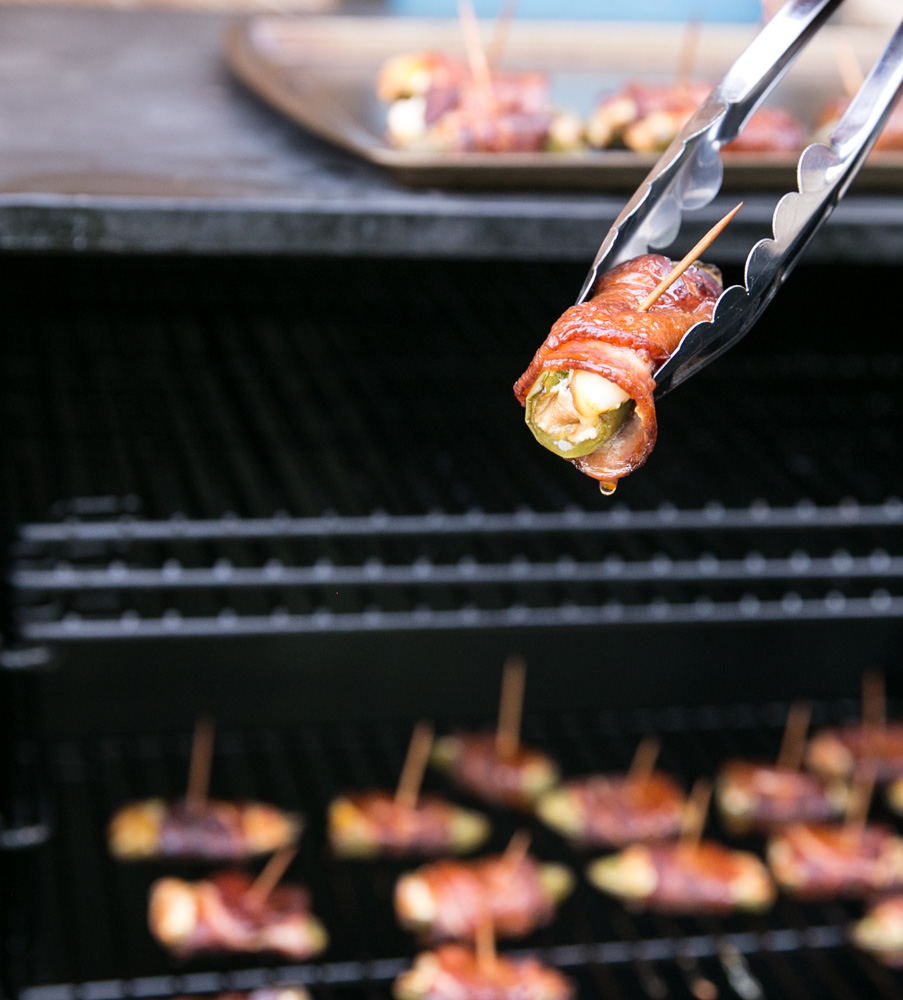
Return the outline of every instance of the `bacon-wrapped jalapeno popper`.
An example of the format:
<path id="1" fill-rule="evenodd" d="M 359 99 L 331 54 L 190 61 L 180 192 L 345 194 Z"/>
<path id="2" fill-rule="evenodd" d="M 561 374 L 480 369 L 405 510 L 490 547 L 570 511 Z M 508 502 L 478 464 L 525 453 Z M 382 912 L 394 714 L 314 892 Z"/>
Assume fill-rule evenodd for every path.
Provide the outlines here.
<path id="1" fill-rule="evenodd" d="M 190 810 L 184 800 L 149 799 L 126 805 L 113 816 L 108 827 L 108 840 L 111 852 L 120 859 L 179 858 L 219 861 L 237 860 L 275 851 L 299 840 L 303 827 L 302 817 L 263 803 L 208 799 Z"/>
<path id="2" fill-rule="evenodd" d="M 806 752 L 806 765 L 814 772 L 826 778 L 850 779 L 860 766 L 874 764 L 876 768 L 876 780 L 881 784 L 903 776 L 903 722 L 889 722 L 880 726 L 861 723 L 853 723 L 825 729 L 815 734 L 808 744 Z"/>
<path id="3" fill-rule="evenodd" d="M 499 956 L 489 963 L 479 961 L 471 949 L 458 944 L 449 944 L 417 956 L 413 968 L 396 979 L 393 988 L 395 1000 L 503 1000 L 571 1000 L 575 995 L 573 984 L 557 970 L 543 965 L 534 958 L 511 960 Z"/>
<path id="4" fill-rule="evenodd" d="M 604 98 L 591 113 L 586 125 L 587 143 L 596 148 L 622 147 L 641 153 L 660 152 L 670 144 L 712 90 L 712 85 L 704 82 L 680 82 L 668 85 L 629 84 L 621 90 Z M 804 127 L 786 110 L 778 106 L 757 109 L 736 139 L 724 147 L 724 152 L 793 152 L 801 149 L 804 141 Z"/>
<path id="5" fill-rule="evenodd" d="M 793 823 L 827 821 L 841 816 L 848 802 L 849 790 L 843 782 L 834 781 L 826 784 L 814 776 L 799 771 L 748 761 L 734 760 L 728 762 L 721 768 L 715 784 L 716 802 L 723 822 L 728 831 L 736 835 L 764 831 Z"/>
<path id="6" fill-rule="evenodd" d="M 567 310 L 556 322 L 528 368 L 514 386 L 515 395 L 524 407 L 527 424 L 538 441 L 551 452 L 571 461 L 580 471 L 600 481 L 604 489 L 613 490 L 618 480 L 643 465 L 654 446 L 657 434 L 653 372 L 673 354 L 685 334 L 695 323 L 710 319 L 723 288 L 718 272 L 695 263 L 643 313 L 637 309 L 674 267 L 671 259 L 651 253 L 623 263 L 600 275 L 590 299 Z"/>
<path id="7" fill-rule="evenodd" d="M 671 777 L 661 772 L 653 772 L 641 780 L 633 780 L 627 775 L 593 775 L 582 779 L 570 780 L 544 794 L 536 804 L 537 815 L 550 827 L 582 846 L 601 847 L 621 847 L 634 842 L 668 838 L 680 832 L 686 800 L 683 790 Z"/>
<path id="8" fill-rule="evenodd" d="M 763 863 L 753 854 L 729 849 L 715 842 L 703 840 L 696 844 L 685 845 L 677 841 L 665 841 L 646 844 L 635 844 L 614 855 L 601 858 L 589 866 L 587 873 L 590 882 L 602 891 L 652 910 L 680 914 L 725 914 L 735 910 L 762 911 L 771 906 L 775 897 L 774 885 Z"/>
<path id="9" fill-rule="evenodd" d="M 509 754 L 500 753 L 497 746 L 497 735 L 491 732 L 455 734 L 438 739 L 433 747 L 432 760 L 435 765 L 446 772 L 460 788 L 486 801 L 523 810 L 530 810 L 538 798 L 559 781 L 559 771 L 555 762 L 541 751 L 520 744 Z"/>
<path id="10" fill-rule="evenodd" d="M 151 885 L 149 904 L 149 927 L 154 937 L 166 948 L 180 958 L 207 952 L 271 952 L 294 960 L 307 960 L 325 949 L 329 939 L 323 926 L 310 910 L 310 895 L 303 887 L 287 884 L 277 885 L 262 901 L 251 890 L 253 877 L 243 872 L 225 870 L 201 881 L 191 882 L 171 877 L 162 878 Z"/>
<path id="11" fill-rule="evenodd" d="M 895 894 L 872 903 L 862 918 L 854 924 L 851 930 L 851 939 L 855 945 L 870 953 L 881 963 L 893 968 L 903 968 L 903 894 Z"/>
<path id="12" fill-rule="evenodd" d="M 405 149 L 432 152 L 513 152 L 558 151 L 580 148 L 584 142 L 581 118 L 571 111 L 551 105 L 547 76 L 537 72 L 495 72 L 484 82 L 476 83 L 467 65 L 436 53 L 395 56 L 383 65 L 377 83 L 377 95 L 390 104 L 387 116 L 387 135 L 393 146 Z"/>
<path id="13" fill-rule="evenodd" d="M 503 854 L 474 861 L 443 860 L 422 867 L 401 877 L 396 885 L 395 906 L 400 923 L 406 928 L 434 939 L 475 940 L 481 920 L 490 916 L 496 934 L 505 937 L 521 937 L 550 922 L 558 905 L 572 891 L 574 880 L 568 869 L 559 864 L 541 864 L 527 854 L 512 859 Z"/>
<path id="14" fill-rule="evenodd" d="M 330 804 L 328 817 L 329 837 L 333 851 L 337 856 L 347 858 L 368 858 L 384 855 L 412 855 L 431 856 L 445 853 L 464 854 L 477 849 L 488 839 L 490 828 L 488 820 L 481 814 L 461 808 L 437 796 L 421 795 L 413 807 L 399 803 L 390 791 L 371 791 L 341 796 Z"/>
<path id="15" fill-rule="evenodd" d="M 801 899 L 821 900 L 842 896 L 864 896 L 876 892 L 903 887 L 903 840 L 886 827 L 870 824 L 863 827 L 840 824 L 793 824 L 770 837 L 767 849 L 768 864 L 779 886 L 785 891 Z"/>

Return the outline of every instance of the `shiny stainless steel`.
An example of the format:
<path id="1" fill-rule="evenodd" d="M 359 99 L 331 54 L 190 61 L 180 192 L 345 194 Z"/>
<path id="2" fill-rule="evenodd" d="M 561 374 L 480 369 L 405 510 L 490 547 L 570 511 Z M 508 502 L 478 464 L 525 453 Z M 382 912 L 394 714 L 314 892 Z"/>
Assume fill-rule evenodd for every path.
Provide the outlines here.
<path id="1" fill-rule="evenodd" d="M 713 199 L 721 185 L 722 167 L 719 149 L 738 135 L 754 111 L 788 69 L 793 60 L 842 0 L 791 0 L 766 25 L 674 140 L 619 216 L 600 247 L 577 301 L 587 298 L 600 271 L 655 248 L 665 248 L 677 237 L 683 213 L 702 207 Z M 743 337 L 772 299 L 806 245 L 842 197 L 874 143 L 903 87 L 903 22 L 826 143 L 812 144 L 803 151 L 798 164 L 798 191 L 783 195 L 772 217 L 774 238 L 760 241 L 752 249 L 746 261 L 744 285 L 730 286 L 719 298 L 712 321 L 692 326 L 673 355 L 655 374 L 657 398 L 690 377 Z"/>

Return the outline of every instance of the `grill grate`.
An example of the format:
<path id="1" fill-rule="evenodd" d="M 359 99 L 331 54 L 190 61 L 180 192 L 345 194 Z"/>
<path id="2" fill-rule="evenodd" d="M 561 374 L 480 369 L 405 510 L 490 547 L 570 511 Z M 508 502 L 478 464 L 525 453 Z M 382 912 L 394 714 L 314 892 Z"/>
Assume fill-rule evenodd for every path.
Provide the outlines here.
<path id="1" fill-rule="evenodd" d="M 245 988 L 282 978 L 312 983 L 317 1000 L 348 995 L 388 998 L 388 981 L 409 964 L 414 942 L 396 928 L 390 909 L 391 889 L 403 863 L 334 863 L 324 849 L 324 804 L 341 789 L 391 783 L 399 771 L 409 727 L 372 723 L 361 726 L 228 731 L 218 738 L 213 773 L 213 794 L 267 799 L 306 811 L 311 822 L 291 872 L 313 888 L 316 909 L 331 930 L 332 944 L 324 960 L 299 967 L 254 964 L 246 959 L 198 960 L 179 966 L 168 962 L 145 931 L 145 890 L 162 866 L 115 864 L 106 853 L 103 832 L 106 819 L 121 802 L 151 794 L 179 794 L 187 771 L 188 733 L 65 740 L 50 747 L 50 772 L 57 833 L 48 844 L 16 855 L 12 883 L 20 927 L 19 946 L 9 965 L 20 1000 L 104 1000 Z M 694 919 L 632 914 L 580 882 L 555 923 L 512 951 L 532 949 L 577 977 L 582 996 L 669 998 L 699 996 L 714 985 L 721 997 L 897 997 L 903 995 L 903 980 L 845 945 L 845 924 L 860 911 L 855 903 L 800 904 L 784 899 L 766 916 Z M 524 737 L 556 754 L 567 774 L 626 766 L 639 734 L 653 730 L 663 735 L 662 765 L 690 780 L 732 754 L 767 756 L 777 753 L 786 705 L 768 704 L 527 718 Z M 575 854 L 541 825 L 530 822 L 537 854 L 582 868 L 589 856 Z M 848 702 L 815 705 L 815 723 L 856 716 L 857 705 Z M 514 815 L 493 811 L 493 848 L 501 849 L 517 825 Z M 429 786 L 442 789 L 442 778 L 430 774 Z M 183 865 L 190 875 L 204 870 Z"/>
<path id="2" fill-rule="evenodd" d="M 825 270 L 798 275 L 752 338 L 661 404 L 661 442 L 646 469 L 622 485 L 614 502 L 600 500 L 593 483 L 539 449 L 526 432 L 509 384 L 580 281 L 572 268 L 404 262 L 119 262 L 48 264 L 57 296 L 24 302 L 13 292 L 0 383 L 8 513 L 19 527 L 14 575 L 20 635 L 36 642 L 137 637 L 574 625 L 880 618 L 903 616 L 903 508 L 898 471 L 903 464 L 903 356 L 898 349 L 850 355 L 842 331 L 861 319 L 857 303 L 824 303 Z M 787 329 L 804 307 L 810 324 Z"/>

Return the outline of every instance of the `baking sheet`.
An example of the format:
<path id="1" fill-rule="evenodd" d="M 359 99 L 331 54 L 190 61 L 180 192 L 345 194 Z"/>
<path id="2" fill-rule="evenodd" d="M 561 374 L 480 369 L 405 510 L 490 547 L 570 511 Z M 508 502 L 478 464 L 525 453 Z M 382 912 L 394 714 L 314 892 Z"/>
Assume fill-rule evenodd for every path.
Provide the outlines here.
<path id="1" fill-rule="evenodd" d="M 430 49 L 463 54 L 459 27 L 455 21 L 367 17 L 310 17 L 257 16 L 231 24 L 225 38 L 225 54 L 232 71 L 264 100 L 313 133 L 389 171 L 401 182 L 413 186 L 588 190 L 632 190 L 641 182 L 659 156 L 620 150 L 598 150 L 563 153 L 427 153 L 393 149 L 384 138 L 386 110 L 373 91 L 379 67 L 388 56 Z M 502 65 L 513 70 L 539 70 L 549 75 L 553 100 L 587 115 L 601 96 L 631 81 L 666 83 L 673 79 L 685 31 L 679 26 L 517 21 L 511 28 Z M 825 28 L 805 51 L 770 100 L 791 110 L 811 133 L 819 110 L 828 99 L 842 92 L 836 53 L 841 45 L 853 52 L 863 67 L 871 66 L 886 41 L 875 29 Z M 723 189 L 784 191 L 795 187 L 796 154 L 727 154 Z M 694 78 L 716 82 L 753 37 L 755 27 L 712 26 L 702 28 L 694 66 Z M 858 188 L 903 190 L 903 153 L 882 153 L 872 155 L 856 182 Z"/>

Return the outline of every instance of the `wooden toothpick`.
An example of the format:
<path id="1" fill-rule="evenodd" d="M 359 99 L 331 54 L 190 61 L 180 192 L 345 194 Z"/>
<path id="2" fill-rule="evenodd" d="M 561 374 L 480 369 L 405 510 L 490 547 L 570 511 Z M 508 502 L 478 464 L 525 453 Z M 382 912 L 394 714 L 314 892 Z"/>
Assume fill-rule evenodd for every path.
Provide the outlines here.
<path id="1" fill-rule="evenodd" d="M 511 25 L 515 16 L 518 5 L 518 0 L 504 0 L 494 25 L 487 51 L 487 61 L 491 71 L 495 71 L 500 63 Z"/>
<path id="2" fill-rule="evenodd" d="M 886 722 L 886 695 L 884 673 L 879 669 L 868 669 L 863 675 L 862 692 L 862 711 L 863 723 L 867 726 L 877 731 L 884 730 Z"/>
<path id="3" fill-rule="evenodd" d="M 475 13 L 472 0 L 458 0 L 458 13 L 466 55 L 475 84 L 487 95 L 491 95 L 491 71 L 485 48 L 484 48 L 477 19 Z"/>
<path id="4" fill-rule="evenodd" d="M 661 741 L 657 736 L 647 735 L 639 742 L 627 774 L 627 784 L 645 785 L 653 771 L 660 751 Z"/>
<path id="5" fill-rule="evenodd" d="M 860 838 L 865 827 L 876 782 L 878 766 L 877 760 L 864 761 L 858 769 L 851 788 L 844 820 L 844 828 L 847 832 Z"/>
<path id="6" fill-rule="evenodd" d="M 848 40 L 839 39 L 835 42 L 833 52 L 836 64 L 846 95 L 851 98 L 855 96 L 864 82 L 864 75 L 855 51 Z"/>
<path id="7" fill-rule="evenodd" d="M 488 910 L 484 910 L 479 916 L 475 932 L 475 950 L 477 965 L 483 975 L 491 976 L 495 969 L 498 960 L 493 922 L 491 914 Z"/>
<path id="8" fill-rule="evenodd" d="M 513 869 L 519 868 L 528 853 L 532 837 L 531 833 L 523 828 L 514 833 L 502 856 L 502 862 Z"/>
<path id="9" fill-rule="evenodd" d="M 691 14 L 685 26 L 678 58 L 675 82 L 675 87 L 685 87 L 689 85 L 698 49 L 701 31 L 702 19 L 700 11 L 696 8 Z"/>
<path id="10" fill-rule="evenodd" d="M 186 798 L 186 812 L 195 815 L 203 811 L 208 796 L 215 732 L 215 726 L 213 720 L 207 717 L 200 717 L 196 722 L 191 751 Z"/>
<path id="11" fill-rule="evenodd" d="M 698 845 L 701 838 L 707 815 L 712 792 L 712 782 L 706 779 L 698 778 L 694 785 L 683 812 L 683 819 L 679 836 L 679 844 L 682 849 L 695 849 Z"/>
<path id="12" fill-rule="evenodd" d="M 637 311 L 644 312 L 682 275 L 715 240 L 739 211 L 743 204 L 742 200 L 704 235 L 703 237 L 656 287 L 639 306 Z"/>
<path id="13" fill-rule="evenodd" d="M 429 722 L 421 721 L 414 728 L 395 795 L 395 803 L 403 808 L 412 809 L 416 806 L 433 739 L 433 727 Z"/>
<path id="14" fill-rule="evenodd" d="M 811 717 L 811 704 L 804 702 L 795 702 L 789 709 L 776 765 L 778 770 L 798 771 L 802 763 L 805 747 L 805 739 Z"/>
<path id="15" fill-rule="evenodd" d="M 510 656 L 504 666 L 496 738 L 496 753 L 500 759 L 511 759 L 516 755 L 520 742 L 520 732 L 525 684 L 526 664 L 520 656 Z"/>
<path id="16" fill-rule="evenodd" d="M 248 895 L 252 897 L 258 905 L 262 905 L 282 878 L 297 852 L 297 847 L 291 846 L 286 846 L 275 852 L 271 857 L 264 868 L 248 890 Z"/>

